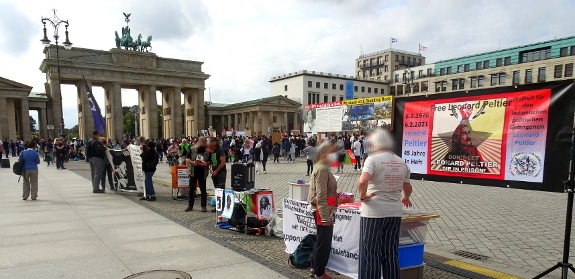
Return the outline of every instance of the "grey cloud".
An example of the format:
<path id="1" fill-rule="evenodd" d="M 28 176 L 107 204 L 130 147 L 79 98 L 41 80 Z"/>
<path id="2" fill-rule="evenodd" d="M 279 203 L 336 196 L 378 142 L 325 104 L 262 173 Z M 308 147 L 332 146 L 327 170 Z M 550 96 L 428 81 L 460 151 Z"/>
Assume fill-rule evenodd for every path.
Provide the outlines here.
<path id="1" fill-rule="evenodd" d="M 0 9 L 2 15 L 0 17 L 0 41 L 0 51 L 4 53 L 9 53 L 16 56 L 19 56 L 25 53 L 31 45 L 32 40 L 41 40 L 41 25 L 39 16 L 37 24 L 30 19 L 12 3 L 7 1 L 0 1 Z"/>

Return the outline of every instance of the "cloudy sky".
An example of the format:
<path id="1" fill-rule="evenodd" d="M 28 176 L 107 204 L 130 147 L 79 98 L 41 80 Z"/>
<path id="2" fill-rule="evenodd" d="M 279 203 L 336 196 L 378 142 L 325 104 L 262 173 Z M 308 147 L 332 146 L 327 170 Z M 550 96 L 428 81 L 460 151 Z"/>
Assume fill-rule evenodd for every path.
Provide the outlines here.
<path id="1" fill-rule="evenodd" d="M 269 96 L 269 77 L 305 69 L 350 75 L 354 75 L 354 62 L 362 48 L 365 53 L 388 48 L 390 35 L 399 40 L 393 47 L 416 52 L 419 42 L 429 48 L 424 54 L 430 62 L 486 51 L 574 35 L 575 18 L 572 14 L 575 4 L 574 0 L 404 0 L 284 0 L 240 1 L 160 0 L 37 1 L 0 0 L 0 76 L 33 86 L 33 91 L 43 92 L 45 77 L 38 68 L 43 58 L 43 48 L 39 41 L 42 36 L 41 16 L 51 16 L 55 7 L 59 17 L 70 21 L 70 40 L 78 47 L 107 50 L 114 47 L 114 31 L 119 31 L 124 24 L 123 12 L 132 13 L 130 25 L 133 32 L 153 36 L 153 51 L 163 57 L 204 61 L 203 71 L 211 76 L 207 82 L 213 102 L 233 102 Z M 66 126 L 71 127 L 77 123 L 74 86 L 63 86 Z M 123 95 L 123 105 L 133 105 L 137 103 L 136 91 L 126 90 Z M 95 87 L 94 92 L 99 102 L 103 103 L 103 89 Z M 206 101 L 210 97 L 206 89 Z"/>

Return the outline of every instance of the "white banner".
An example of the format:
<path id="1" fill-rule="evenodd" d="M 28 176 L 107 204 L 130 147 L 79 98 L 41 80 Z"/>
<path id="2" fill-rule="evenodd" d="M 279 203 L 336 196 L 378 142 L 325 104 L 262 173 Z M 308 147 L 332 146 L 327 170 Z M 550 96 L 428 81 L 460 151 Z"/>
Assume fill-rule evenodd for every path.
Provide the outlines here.
<path id="1" fill-rule="evenodd" d="M 190 178 L 187 172 L 187 169 L 181 168 L 179 169 L 177 169 L 178 185 L 178 187 L 189 187 L 189 184 Z"/>
<path id="2" fill-rule="evenodd" d="M 352 278 L 358 278 L 359 254 L 360 220 L 360 214 L 358 210 L 350 209 L 338 209 L 335 214 L 334 230 L 332 242 L 332 246 L 330 258 L 327 267 L 332 270 L 340 273 Z M 293 253 L 296 249 L 302 239 L 308 234 L 316 234 L 316 227 L 311 206 L 306 203 L 285 198 L 283 203 L 284 239 L 287 253 Z"/>
<path id="3" fill-rule="evenodd" d="M 130 154 L 130 156 L 132 163 L 134 173 L 134 177 L 136 185 L 138 191 L 143 193 L 145 192 L 144 181 L 145 177 L 142 168 L 142 160 L 140 156 L 141 152 L 140 151 L 140 147 L 135 145 L 130 144 L 127 148 Z"/>

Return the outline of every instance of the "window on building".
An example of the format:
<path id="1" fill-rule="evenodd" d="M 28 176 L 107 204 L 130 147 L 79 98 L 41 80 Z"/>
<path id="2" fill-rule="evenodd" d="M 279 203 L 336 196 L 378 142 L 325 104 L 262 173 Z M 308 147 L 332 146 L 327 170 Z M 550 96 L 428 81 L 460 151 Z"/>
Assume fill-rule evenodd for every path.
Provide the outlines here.
<path id="1" fill-rule="evenodd" d="M 407 84 L 405 88 L 406 94 L 410 94 L 411 92 L 411 85 Z"/>
<path id="2" fill-rule="evenodd" d="M 421 66 L 422 64 L 422 60 L 420 57 L 418 60 L 418 66 Z"/>
<path id="3" fill-rule="evenodd" d="M 445 68 L 440 68 L 440 76 L 441 76 L 445 75 Z"/>
<path id="4" fill-rule="evenodd" d="M 457 72 L 459 73 L 463 72 L 463 65 L 458 65 L 457 68 Z"/>
<path id="5" fill-rule="evenodd" d="M 500 73 L 499 76 L 499 85 L 505 85 L 506 79 L 506 73 Z"/>
<path id="6" fill-rule="evenodd" d="M 575 55 L 575 46 L 571 46 L 570 49 L 570 55 Z"/>
<path id="7" fill-rule="evenodd" d="M 374 88 L 373 91 L 374 89 L 374 94 L 377 94 L 378 92 L 378 88 Z"/>
<path id="8" fill-rule="evenodd" d="M 555 65 L 554 70 L 554 78 L 562 78 L 563 70 L 563 65 Z"/>
<path id="9" fill-rule="evenodd" d="M 560 48 L 560 57 L 562 57 L 567 56 L 568 52 L 568 48 L 567 47 L 564 47 Z"/>
<path id="10" fill-rule="evenodd" d="M 277 116 L 273 116 L 272 119 L 273 123 L 277 123 Z"/>
<path id="11" fill-rule="evenodd" d="M 472 88 L 476 88 L 477 86 L 477 77 L 471 77 L 470 80 L 471 82 L 470 87 Z"/>
<path id="12" fill-rule="evenodd" d="M 324 83 L 323 87 L 324 89 L 328 89 L 328 83 Z"/>
<path id="13" fill-rule="evenodd" d="M 401 56 L 401 64 L 405 64 L 405 56 Z"/>
<path id="14" fill-rule="evenodd" d="M 485 60 L 483 63 L 483 69 L 487 69 L 490 68 L 489 64 L 489 60 Z"/>
<path id="15" fill-rule="evenodd" d="M 389 72 L 389 65 L 385 65 L 384 67 L 384 71 L 387 72 Z"/>
<path id="16" fill-rule="evenodd" d="M 418 75 L 418 77 L 422 77 L 423 75 L 423 70 L 419 70 Z"/>
<path id="17" fill-rule="evenodd" d="M 432 68 L 428 68 L 427 71 L 427 76 L 432 76 Z"/>
<path id="18" fill-rule="evenodd" d="M 312 104 L 312 94 L 310 93 L 308 93 L 308 98 L 307 101 L 308 99 L 307 103 L 309 104 Z"/>
<path id="19" fill-rule="evenodd" d="M 332 102 L 336 102 L 336 96 L 334 96 L 336 95 L 332 96 L 331 100 Z"/>
<path id="20" fill-rule="evenodd" d="M 421 84 L 421 91 L 423 92 L 427 92 L 428 90 L 428 81 L 423 81 Z"/>
<path id="21" fill-rule="evenodd" d="M 384 61 L 387 62 L 388 62 L 389 58 L 388 60 L 389 56 L 387 53 L 384 57 Z"/>
<path id="22" fill-rule="evenodd" d="M 435 92 L 437 92 L 435 93 L 440 92 L 441 88 L 441 82 L 435 82 Z"/>
<path id="23" fill-rule="evenodd" d="M 415 82 L 413 85 L 413 93 L 418 93 L 419 91 L 419 86 L 420 88 L 419 82 Z"/>
<path id="24" fill-rule="evenodd" d="M 339 85 L 339 90 L 344 90 L 344 85 L 342 84 Z"/>
<path id="25" fill-rule="evenodd" d="M 443 92 L 447 90 L 447 81 L 442 81 L 441 84 L 441 91 Z"/>
<path id="26" fill-rule="evenodd" d="M 461 90 L 465 88 L 465 80 L 464 78 L 460 78 L 459 81 L 459 89 Z"/>
<path id="27" fill-rule="evenodd" d="M 572 77 L 573 75 L 573 65 L 575 64 L 571 63 L 567 63 L 569 64 L 565 64 L 565 70 L 564 77 Z"/>
<path id="28" fill-rule="evenodd" d="M 357 63 L 357 67 L 361 67 L 361 61 L 358 61 Z"/>
<path id="29" fill-rule="evenodd" d="M 407 64 L 411 66 L 412 65 L 411 62 L 411 57 L 407 57 Z"/>
<path id="30" fill-rule="evenodd" d="M 358 86 L 354 86 L 354 92 L 358 92 Z"/>
<path id="31" fill-rule="evenodd" d="M 367 89 L 367 93 L 371 93 L 371 89 L 373 88 L 369 87 Z"/>
<path id="32" fill-rule="evenodd" d="M 520 81 L 520 71 L 514 71 L 513 74 L 513 79 L 512 84 L 514 85 L 518 85 Z"/>
<path id="33" fill-rule="evenodd" d="M 395 82 L 399 82 L 399 74 L 395 74 L 394 79 Z"/>
<path id="34" fill-rule="evenodd" d="M 340 101 L 343 101 L 344 99 L 344 97 L 342 96 L 340 96 Z"/>
<path id="35" fill-rule="evenodd" d="M 544 48 L 535 49 L 531 50 L 528 50 L 520 52 L 520 59 L 521 63 L 536 61 L 550 58 L 551 51 L 551 47 L 546 47 Z"/>
<path id="36" fill-rule="evenodd" d="M 546 67 L 540 67 L 538 70 L 538 82 L 545 82 L 546 80 Z"/>
<path id="37" fill-rule="evenodd" d="M 364 93 L 365 92 L 365 88 L 363 85 L 361 88 L 361 92 Z"/>
<path id="38" fill-rule="evenodd" d="M 453 79 L 451 80 L 452 84 L 452 89 L 453 91 L 458 90 L 458 86 L 459 82 L 458 79 Z"/>
<path id="39" fill-rule="evenodd" d="M 531 69 L 527 69 L 526 71 L 525 69 L 525 83 L 532 83 L 532 71 Z"/>
<path id="40" fill-rule="evenodd" d="M 398 62 L 399 60 L 399 55 L 395 55 L 395 62 Z"/>
<path id="41" fill-rule="evenodd" d="M 394 86 L 390 86 L 390 93 L 392 96 L 395 95 L 395 87 Z"/>
<path id="42" fill-rule="evenodd" d="M 476 62 L 476 70 L 481 70 L 482 68 L 482 62 Z"/>
<path id="43" fill-rule="evenodd" d="M 491 80 L 490 85 L 492 86 L 496 86 L 498 81 L 498 75 L 496 74 L 492 74 L 491 76 Z"/>
<path id="44" fill-rule="evenodd" d="M 387 82 L 388 78 L 388 75 L 385 75 L 384 77 L 384 81 L 385 79 Z"/>
<path id="45" fill-rule="evenodd" d="M 284 85 L 284 91 L 288 91 L 288 85 Z"/>
<path id="46" fill-rule="evenodd" d="M 397 88 L 397 95 L 403 95 L 403 85 L 398 85 Z"/>
<path id="47" fill-rule="evenodd" d="M 448 75 L 452 74 L 452 67 L 447 67 L 446 70 L 446 74 Z"/>
<path id="48" fill-rule="evenodd" d="M 380 93 L 380 94 L 384 95 L 382 94 L 385 94 L 385 89 L 383 88 L 381 88 Z"/>
<path id="49" fill-rule="evenodd" d="M 328 101 L 329 96 L 328 95 L 324 95 L 324 99 L 323 102 L 325 103 L 329 102 Z"/>
<path id="50" fill-rule="evenodd" d="M 503 59 L 501 58 L 497 58 L 496 61 L 496 67 L 499 67 L 503 65 Z"/>
<path id="51" fill-rule="evenodd" d="M 320 82 L 316 82 L 316 88 L 320 88 Z"/>
<path id="52" fill-rule="evenodd" d="M 506 66 L 511 65 L 511 58 L 512 57 L 508 56 L 504 58 L 504 65 Z"/>
<path id="53" fill-rule="evenodd" d="M 308 88 L 311 88 L 313 83 L 312 81 L 308 81 L 307 84 L 308 82 Z"/>
<path id="54" fill-rule="evenodd" d="M 335 83 L 332 83 L 332 89 L 335 90 L 336 90 L 337 86 Z"/>
<path id="55" fill-rule="evenodd" d="M 483 87 L 484 85 L 484 76 L 478 76 L 478 87 Z"/>
<path id="56" fill-rule="evenodd" d="M 468 63 L 469 64 L 464 64 L 464 72 L 466 72 L 470 71 L 470 64 Z"/>

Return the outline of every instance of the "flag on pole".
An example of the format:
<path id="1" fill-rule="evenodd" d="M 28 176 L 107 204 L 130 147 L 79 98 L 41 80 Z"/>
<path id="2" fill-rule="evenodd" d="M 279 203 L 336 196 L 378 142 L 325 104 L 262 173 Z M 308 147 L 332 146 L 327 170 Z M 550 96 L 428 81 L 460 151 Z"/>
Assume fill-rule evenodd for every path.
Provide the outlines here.
<path id="1" fill-rule="evenodd" d="M 399 41 L 395 38 L 391 37 L 391 43 L 395 43 Z"/>
<path id="2" fill-rule="evenodd" d="M 420 44 L 419 45 L 419 51 L 426 51 L 427 49 L 427 47 Z"/>
<path id="3" fill-rule="evenodd" d="M 101 115 L 101 111 L 99 106 L 91 91 L 91 89 L 86 80 L 84 76 L 83 75 L 84 84 L 85 82 L 86 93 L 88 98 L 90 109 L 91 110 L 94 121 L 95 126 L 98 131 L 99 134 L 104 134 L 105 132 L 105 123 L 104 119 Z"/>

